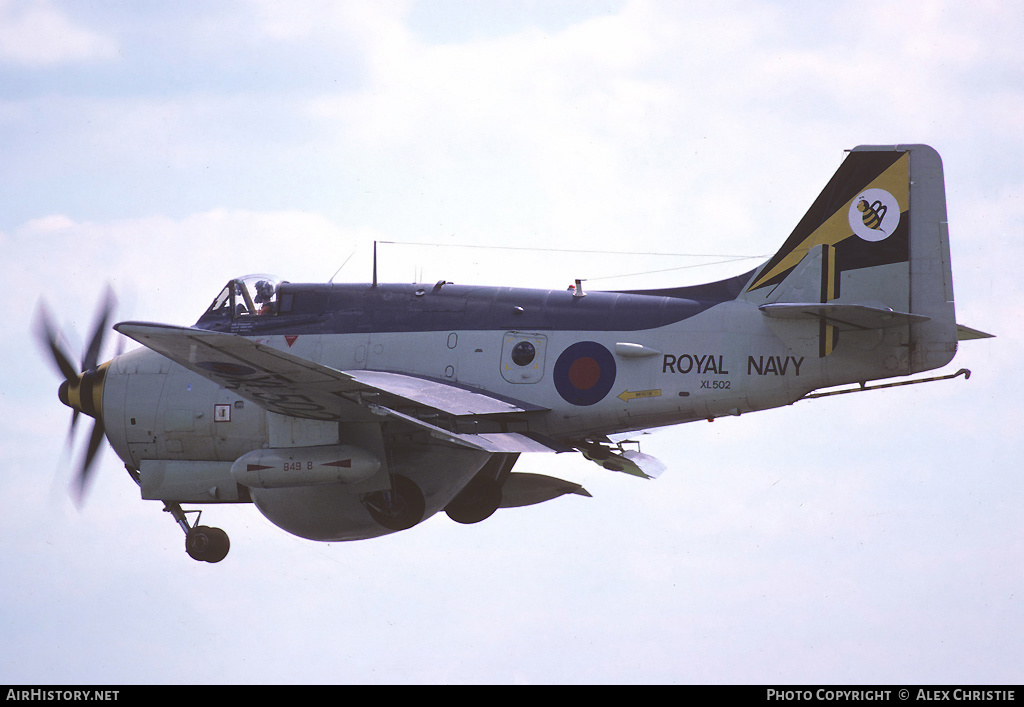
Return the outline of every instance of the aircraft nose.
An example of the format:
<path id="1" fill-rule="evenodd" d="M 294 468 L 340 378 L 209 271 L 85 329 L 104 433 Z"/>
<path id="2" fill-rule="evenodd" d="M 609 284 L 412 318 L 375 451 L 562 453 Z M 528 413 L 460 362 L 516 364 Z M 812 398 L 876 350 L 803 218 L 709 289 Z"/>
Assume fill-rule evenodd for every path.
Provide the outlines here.
<path id="1" fill-rule="evenodd" d="M 65 405 L 71 408 L 77 413 L 83 413 L 97 420 L 101 420 L 102 412 L 102 394 L 107 371 L 110 361 L 92 370 L 86 371 L 62 382 L 58 389 L 58 398 Z"/>

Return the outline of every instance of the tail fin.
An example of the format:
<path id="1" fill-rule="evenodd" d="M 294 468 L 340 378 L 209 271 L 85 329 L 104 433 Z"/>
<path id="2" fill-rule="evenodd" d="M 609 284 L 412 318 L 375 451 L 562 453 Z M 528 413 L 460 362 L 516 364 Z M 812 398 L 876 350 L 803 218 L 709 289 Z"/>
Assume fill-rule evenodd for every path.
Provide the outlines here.
<path id="1" fill-rule="evenodd" d="M 925 145 L 863 146 L 853 149 L 779 251 L 757 271 L 741 297 L 757 304 L 776 333 L 794 348 L 804 348 L 824 358 L 843 346 L 844 331 L 886 330 L 889 340 L 905 348 L 906 354 L 889 375 L 927 370 L 947 364 L 956 352 L 957 333 L 953 297 L 942 164 L 937 151 Z"/>

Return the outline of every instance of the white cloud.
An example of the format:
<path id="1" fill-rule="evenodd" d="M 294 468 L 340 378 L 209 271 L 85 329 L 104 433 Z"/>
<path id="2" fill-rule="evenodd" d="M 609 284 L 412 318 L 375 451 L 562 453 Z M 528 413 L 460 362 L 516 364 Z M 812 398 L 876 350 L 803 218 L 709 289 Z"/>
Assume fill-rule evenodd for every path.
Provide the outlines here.
<path id="1" fill-rule="evenodd" d="M 307 103 L 308 112 L 345 163 L 376 164 L 392 178 L 430 180 L 423 203 L 461 173 L 483 186 L 450 208 L 489 214 L 495 240 L 512 238 L 494 194 L 519 193 L 525 217 L 512 228 L 543 223 L 539 239 L 575 243 L 607 242 L 630 236 L 641 223 L 648 241 L 666 243 L 672 231 L 689 233 L 684 249 L 700 250 L 712 233 L 720 249 L 739 253 L 753 226 L 765 223 L 765 203 L 751 203 L 747 195 L 760 191 L 781 208 L 766 229 L 771 239 L 781 239 L 810 201 L 769 192 L 781 173 L 798 173 L 825 154 L 834 168 L 843 149 L 864 142 L 930 141 L 967 109 L 959 73 L 930 60 L 924 47 L 934 47 L 963 64 L 976 62 L 941 48 L 961 35 L 956 14 L 937 12 L 921 27 L 904 21 L 901 12 L 871 5 L 872 31 L 850 32 L 844 8 L 838 19 L 822 10 L 796 22 L 782 10 L 736 4 L 734 13 L 723 13 L 718 7 L 636 2 L 614 16 L 595 18 L 554 33 L 529 28 L 494 39 L 431 45 L 404 34 L 402 41 L 367 47 L 375 71 L 370 82 L 359 90 L 321 95 Z M 1001 97 L 1000 114 L 1012 115 L 1013 98 Z"/>
<path id="2" fill-rule="evenodd" d="M 196 320 L 226 281 L 233 277 L 270 270 L 291 281 L 326 281 L 357 245 L 374 239 L 373 232 L 344 230 L 316 214 L 300 212 L 255 212 L 219 209 L 175 219 L 158 216 L 103 222 L 79 222 L 61 214 L 31 220 L 8 235 L 6 248 L 23 267 L 8 274 L 21 312 L 30 311 L 35 297 L 42 295 L 53 302 L 56 311 L 81 316 L 77 326 L 83 333 L 106 283 L 129 292 L 137 311 L 129 315 L 189 325 Z"/>
<path id="3" fill-rule="evenodd" d="M 367 53 L 377 55 L 390 52 L 410 40 L 404 22 L 410 4 L 409 0 L 386 0 L 370 3 L 341 3 L 330 0 L 297 0 L 286 4 L 269 0 L 254 0 L 251 4 L 254 11 L 256 32 L 274 42 L 285 44 L 297 44 L 344 52 L 355 46 Z"/>
<path id="4" fill-rule="evenodd" d="M 56 8 L 47 0 L 0 0 L 0 62 L 30 66 L 49 66 L 89 60 L 105 60 L 116 56 L 117 46 L 113 39 L 75 24 L 67 15 Z"/>

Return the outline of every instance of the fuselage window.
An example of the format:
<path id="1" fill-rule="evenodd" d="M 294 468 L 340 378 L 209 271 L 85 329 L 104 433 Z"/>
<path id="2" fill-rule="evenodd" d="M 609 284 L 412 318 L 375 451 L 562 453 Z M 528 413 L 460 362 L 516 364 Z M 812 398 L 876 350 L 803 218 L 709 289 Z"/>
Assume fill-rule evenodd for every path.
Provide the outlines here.
<path id="1" fill-rule="evenodd" d="M 534 359 L 536 355 L 536 348 L 529 342 L 525 341 L 521 341 L 513 347 L 511 354 L 512 361 L 519 366 L 525 366 L 531 363 Z"/>

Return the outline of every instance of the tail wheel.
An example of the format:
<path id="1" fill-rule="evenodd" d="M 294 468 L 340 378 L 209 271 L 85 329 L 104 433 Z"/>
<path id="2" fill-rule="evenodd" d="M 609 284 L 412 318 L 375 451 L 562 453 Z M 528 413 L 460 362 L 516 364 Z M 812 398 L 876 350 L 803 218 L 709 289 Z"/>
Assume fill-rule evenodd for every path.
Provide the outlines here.
<path id="1" fill-rule="evenodd" d="M 195 560 L 213 563 L 219 562 L 227 555 L 230 548 L 230 543 L 226 532 L 219 528 L 204 526 L 196 526 L 187 533 L 185 541 L 186 552 Z"/>
<path id="2" fill-rule="evenodd" d="M 376 522 L 389 529 L 397 531 L 411 528 L 422 520 L 425 512 L 425 500 L 422 492 L 414 482 L 402 475 L 393 475 L 392 480 L 392 489 L 375 492 L 364 498 L 364 505 Z"/>

